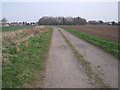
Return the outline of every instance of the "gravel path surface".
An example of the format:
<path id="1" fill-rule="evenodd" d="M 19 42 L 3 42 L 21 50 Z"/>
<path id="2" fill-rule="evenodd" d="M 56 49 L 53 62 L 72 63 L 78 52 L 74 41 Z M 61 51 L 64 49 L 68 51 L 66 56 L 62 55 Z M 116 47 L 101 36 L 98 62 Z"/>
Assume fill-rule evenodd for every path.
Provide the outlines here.
<path id="1" fill-rule="evenodd" d="M 90 62 L 93 69 L 96 73 L 99 73 L 99 76 L 113 88 L 118 88 L 118 59 L 107 53 L 101 49 L 100 49 L 93 45 L 79 38 L 77 38 L 77 37 L 62 29 L 61 30 L 64 34 L 71 42 L 73 45 L 77 50 L 80 54 L 82 54 L 85 59 Z"/>
<path id="2" fill-rule="evenodd" d="M 46 75 L 44 82 L 43 80 L 44 85 L 43 83 L 43 88 L 93 88 L 93 85 L 91 84 L 83 70 L 83 69 L 80 65 L 78 61 L 74 56 L 71 50 L 60 33 L 58 30 L 58 28 L 53 28 L 53 34 L 51 46 L 49 54 L 48 60 L 46 64 L 47 65 L 46 68 L 45 77 Z"/>

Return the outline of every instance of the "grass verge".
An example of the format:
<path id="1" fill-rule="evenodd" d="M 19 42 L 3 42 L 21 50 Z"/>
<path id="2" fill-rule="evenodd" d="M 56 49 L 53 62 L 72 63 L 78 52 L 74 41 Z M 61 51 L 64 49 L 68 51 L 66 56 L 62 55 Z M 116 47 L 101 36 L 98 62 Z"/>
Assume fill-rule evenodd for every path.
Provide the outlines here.
<path id="1" fill-rule="evenodd" d="M 36 26 L 31 26 L 27 25 L 29 26 L 10 26 L 0 27 L 0 32 L 3 32 L 14 31 L 21 29 L 32 28 L 30 27 L 34 27 Z"/>
<path id="2" fill-rule="evenodd" d="M 93 71 L 91 66 L 90 62 L 89 62 L 86 60 L 84 58 L 76 49 L 65 35 L 59 30 L 59 31 L 65 40 L 68 45 L 68 47 L 69 45 L 72 50 L 72 52 L 73 52 L 75 57 L 79 60 L 81 64 L 84 68 L 85 72 L 89 78 L 94 80 L 95 81 L 94 84 L 97 89 L 98 87 L 101 88 L 110 88 L 110 85 L 109 85 L 105 83 L 104 83 L 103 79 L 100 78 L 98 74 Z"/>
<path id="3" fill-rule="evenodd" d="M 23 85 L 30 84 L 31 86 L 32 81 L 36 80 L 36 77 L 34 77 L 35 75 L 39 73 L 39 72 L 44 70 L 44 62 L 46 61 L 48 53 L 49 47 L 51 40 L 52 34 L 52 30 L 50 30 L 43 32 L 39 33 L 33 37 L 30 38 L 26 41 L 21 42 L 19 45 L 15 44 L 12 40 L 8 39 L 7 44 L 8 42 L 9 47 L 7 46 L 5 47 L 7 48 L 2 51 L 3 55 L 2 74 L 3 76 L 2 78 L 3 86 L 1 87 L 6 88 L 25 88 L 25 86 Z"/>
<path id="4" fill-rule="evenodd" d="M 114 56 L 118 58 L 120 58 L 120 54 L 118 48 L 119 46 L 120 48 L 120 43 L 117 43 L 110 40 L 108 40 L 104 38 L 98 37 L 88 34 L 87 34 L 83 32 L 78 31 L 74 29 L 65 27 L 60 27 L 67 31 L 80 38 L 85 40 L 90 43 L 91 43 L 96 46 L 97 46 L 110 53 Z"/>

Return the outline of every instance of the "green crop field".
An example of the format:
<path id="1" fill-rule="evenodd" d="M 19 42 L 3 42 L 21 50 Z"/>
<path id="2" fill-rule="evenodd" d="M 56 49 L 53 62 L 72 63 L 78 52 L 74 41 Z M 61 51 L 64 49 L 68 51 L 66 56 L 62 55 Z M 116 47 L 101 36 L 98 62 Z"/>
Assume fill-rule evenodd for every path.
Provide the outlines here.
<path id="1" fill-rule="evenodd" d="M 95 36 L 82 32 L 79 31 L 74 29 L 65 27 L 60 27 L 71 33 L 80 38 L 85 40 L 90 43 L 92 43 L 92 44 L 101 48 L 110 53 L 114 56 L 118 58 L 119 56 L 120 58 L 120 54 L 118 50 L 118 46 L 120 46 L 120 43 L 115 42 L 110 40 L 107 40 L 107 39 Z"/>
<path id="2" fill-rule="evenodd" d="M 36 26 L 6 26 L 4 27 L 0 27 L 0 33 L 2 31 L 3 32 L 12 31 L 16 31 L 16 30 L 28 28 L 34 27 Z"/>

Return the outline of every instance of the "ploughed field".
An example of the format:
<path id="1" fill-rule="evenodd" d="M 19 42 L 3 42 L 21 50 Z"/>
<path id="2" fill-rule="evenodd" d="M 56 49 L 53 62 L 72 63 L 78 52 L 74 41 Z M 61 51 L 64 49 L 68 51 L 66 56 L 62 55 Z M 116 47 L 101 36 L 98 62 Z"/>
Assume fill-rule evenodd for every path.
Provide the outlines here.
<path id="1" fill-rule="evenodd" d="M 114 42 L 120 42 L 120 41 L 118 41 L 118 26 L 103 25 L 65 25 L 63 26 L 62 24 L 62 27 L 67 27 L 75 29 L 80 31 L 83 32 L 93 35 L 105 38 L 109 40 L 116 41 Z"/>

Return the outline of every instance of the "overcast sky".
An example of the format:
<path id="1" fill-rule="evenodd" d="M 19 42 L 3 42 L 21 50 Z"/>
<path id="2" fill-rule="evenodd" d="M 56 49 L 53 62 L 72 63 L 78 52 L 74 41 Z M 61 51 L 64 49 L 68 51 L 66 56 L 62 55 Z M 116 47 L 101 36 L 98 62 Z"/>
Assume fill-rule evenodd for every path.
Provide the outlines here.
<path id="1" fill-rule="evenodd" d="M 74 16 L 79 16 L 86 19 L 87 21 L 90 20 L 95 20 L 112 21 L 118 21 L 118 2 L 2 2 L 2 15 L 7 18 L 8 22 L 23 21 L 31 22 L 32 21 L 38 21 L 39 18 L 43 16 L 71 16 L 76 17 Z"/>

